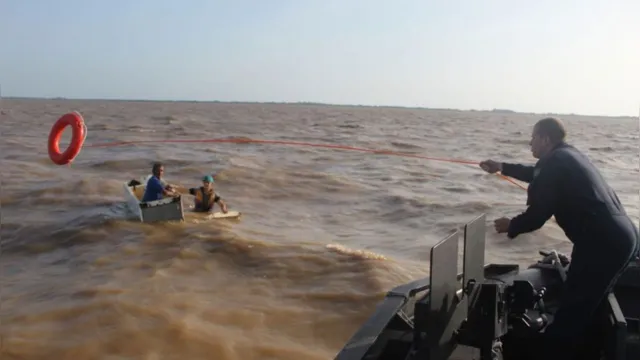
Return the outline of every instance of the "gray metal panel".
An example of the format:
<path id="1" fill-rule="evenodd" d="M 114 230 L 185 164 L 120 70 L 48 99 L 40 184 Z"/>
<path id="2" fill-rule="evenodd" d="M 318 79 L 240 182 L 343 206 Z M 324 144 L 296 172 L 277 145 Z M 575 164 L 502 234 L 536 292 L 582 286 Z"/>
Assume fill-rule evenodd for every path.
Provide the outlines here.
<path id="1" fill-rule="evenodd" d="M 429 287 L 429 283 L 430 279 L 429 277 L 413 281 L 409 283 L 397 286 L 387 293 L 387 296 L 399 296 L 403 297 L 407 300 L 416 295 L 416 293 L 421 292 L 425 290 Z"/>
<path id="2" fill-rule="evenodd" d="M 430 279 L 430 287 L 429 314 L 427 327 L 428 341 L 428 347 L 434 351 L 439 352 L 448 347 L 452 339 L 454 329 L 449 329 L 456 306 L 455 299 L 459 284 L 457 270 L 458 248 L 459 232 L 457 231 L 435 245 L 431 250 Z M 432 354 L 432 356 L 438 357 L 439 354 Z"/>
<path id="3" fill-rule="evenodd" d="M 610 332 L 608 340 L 606 344 L 605 351 L 609 357 L 609 359 L 617 359 L 621 360 L 626 358 L 626 353 L 627 327 L 627 322 L 617 300 L 615 295 L 610 292 L 605 301 L 606 301 L 605 305 L 607 310 L 606 314 L 609 320 Z"/>
<path id="4" fill-rule="evenodd" d="M 486 228 L 486 215 L 482 214 L 472 221 L 466 224 L 464 230 L 464 245 L 463 286 L 467 286 L 469 280 L 474 280 L 477 285 L 469 296 L 472 300 L 474 299 L 480 284 L 484 281 L 484 264 Z M 468 304 L 472 307 L 472 301 Z"/>
<path id="5" fill-rule="evenodd" d="M 182 203 L 181 198 L 179 201 L 175 201 L 168 204 L 164 204 L 156 206 L 145 207 L 141 208 L 142 216 L 142 221 L 146 223 L 162 221 L 180 221 L 184 220 L 184 215 Z"/>
<path id="6" fill-rule="evenodd" d="M 375 312 L 367 321 L 351 338 L 344 347 L 333 360 L 356 360 L 363 359 L 380 336 L 384 331 L 392 319 L 402 308 L 405 304 L 406 300 L 403 296 L 393 295 L 388 295 L 377 308 Z"/>

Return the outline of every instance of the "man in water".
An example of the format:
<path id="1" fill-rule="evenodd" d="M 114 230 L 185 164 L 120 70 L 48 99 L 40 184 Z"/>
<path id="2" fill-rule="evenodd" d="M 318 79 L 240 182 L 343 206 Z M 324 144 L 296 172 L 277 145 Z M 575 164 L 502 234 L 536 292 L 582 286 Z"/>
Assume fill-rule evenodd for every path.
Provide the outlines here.
<path id="1" fill-rule="evenodd" d="M 189 188 L 188 193 L 195 196 L 195 212 L 207 212 L 211 211 L 216 203 L 220 206 L 223 213 L 227 213 L 227 204 L 223 201 L 219 195 L 215 193 L 213 184 L 214 180 L 211 175 L 207 175 L 202 178 L 203 186 L 196 188 Z"/>
<path id="2" fill-rule="evenodd" d="M 164 167 L 162 163 L 154 163 L 152 169 L 152 176 L 148 180 L 146 186 L 145 192 L 142 199 L 143 202 L 159 200 L 166 196 L 179 196 L 175 191 L 171 185 L 166 185 L 162 179 L 162 175 L 164 174 Z"/>
<path id="3" fill-rule="evenodd" d="M 500 173 L 529 183 L 526 211 L 511 219 L 504 217 L 494 221 L 495 228 L 498 233 L 506 233 L 510 240 L 523 233 L 531 232 L 541 228 L 552 215 L 573 245 L 571 264 L 568 271 L 561 303 L 552 323 L 544 330 L 543 359 L 571 359 L 584 339 L 585 331 L 601 303 L 610 291 L 620 275 L 637 255 L 639 239 L 638 230 L 626 213 L 616 194 L 586 155 L 565 142 L 566 132 L 563 123 L 555 118 L 543 118 L 534 126 L 530 143 L 533 156 L 540 160 L 533 166 L 504 163 L 488 160 L 479 163 L 481 168 L 490 173 Z"/>

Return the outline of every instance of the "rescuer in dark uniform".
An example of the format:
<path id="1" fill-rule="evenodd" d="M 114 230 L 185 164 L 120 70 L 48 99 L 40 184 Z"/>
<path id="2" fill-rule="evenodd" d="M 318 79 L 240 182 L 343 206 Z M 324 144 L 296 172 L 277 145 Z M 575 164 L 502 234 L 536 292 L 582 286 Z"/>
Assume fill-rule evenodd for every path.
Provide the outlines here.
<path id="1" fill-rule="evenodd" d="M 544 359 L 571 359 L 584 335 L 584 331 L 589 325 L 595 312 L 620 275 L 638 253 L 639 241 L 638 230 L 626 213 L 616 194 L 587 156 L 572 146 L 565 143 L 566 131 L 561 121 L 555 118 L 546 118 L 537 122 L 534 127 L 530 144 L 533 155 L 538 161 L 535 166 L 501 163 L 491 160 L 480 162 L 481 168 L 490 173 L 498 172 L 529 183 L 527 205 L 527 210 L 511 219 L 501 218 L 493 222 L 498 233 L 506 233 L 511 240 L 520 234 L 534 231 L 542 227 L 552 215 L 573 244 L 571 264 L 567 273 L 565 292 L 561 300 L 561 304 L 551 324 L 544 330 L 545 350 Z"/>

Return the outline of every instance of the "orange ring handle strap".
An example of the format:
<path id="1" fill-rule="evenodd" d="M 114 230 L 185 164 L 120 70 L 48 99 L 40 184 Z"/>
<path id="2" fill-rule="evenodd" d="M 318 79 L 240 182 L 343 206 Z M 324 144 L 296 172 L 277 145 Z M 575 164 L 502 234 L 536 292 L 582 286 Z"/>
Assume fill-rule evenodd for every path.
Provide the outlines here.
<path id="1" fill-rule="evenodd" d="M 48 151 L 50 159 L 57 165 L 63 165 L 71 163 L 79 153 L 84 143 L 87 133 L 83 118 L 78 112 L 72 112 L 64 115 L 56 121 L 51 130 L 48 141 Z M 59 145 L 60 138 L 64 130 L 67 126 L 71 126 L 72 130 L 72 138 L 69 147 L 62 153 L 60 152 Z"/>

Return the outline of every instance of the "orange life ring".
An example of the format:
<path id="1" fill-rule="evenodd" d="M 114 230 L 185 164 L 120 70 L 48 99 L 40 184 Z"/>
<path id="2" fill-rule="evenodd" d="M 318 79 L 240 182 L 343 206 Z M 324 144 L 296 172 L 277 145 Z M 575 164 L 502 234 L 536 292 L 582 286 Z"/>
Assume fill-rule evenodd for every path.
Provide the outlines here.
<path id="1" fill-rule="evenodd" d="M 73 113 L 68 113 L 59 118 L 53 126 L 49 135 L 48 142 L 48 151 L 50 159 L 57 165 L 64 165 L 70 163 L 79 153 L 85 140 L 86 130 L 82 116 L 77 112 L 71 112 Z M 72 138 L 69 147 L 62 153 L 60 152 L 59 145 L 60 138 L 64 130 L 68 126 L 72 126 Z"/>

